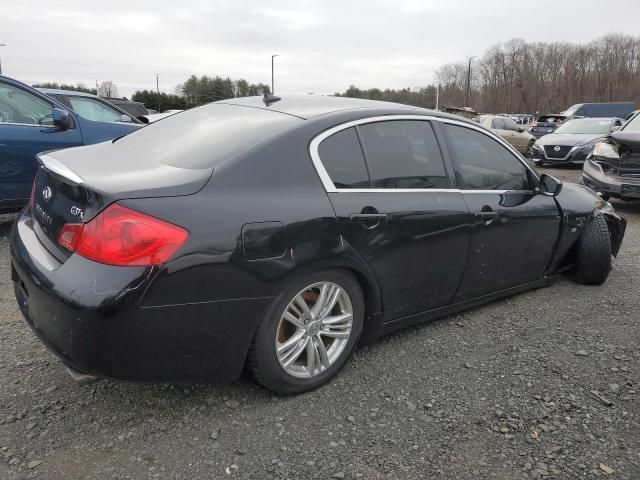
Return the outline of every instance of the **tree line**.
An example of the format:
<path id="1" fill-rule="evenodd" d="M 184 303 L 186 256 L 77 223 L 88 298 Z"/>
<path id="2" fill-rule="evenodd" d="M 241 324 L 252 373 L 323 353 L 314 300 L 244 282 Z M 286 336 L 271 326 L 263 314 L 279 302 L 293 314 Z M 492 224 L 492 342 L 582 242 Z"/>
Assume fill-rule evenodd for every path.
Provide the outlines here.
<path id="1" fill-rule="evenodd" d="M 185 82 L 176 86 L 173 94 L 161 92 L 159 96 L 156 90 L 138 90 L 132 96 L 133 101 L 143 102 L 147 108 L 163 111 L 170 109 L 186 109 L 215 101 L 238 97 L 261 95 L 270 93 L 270 86 L 262 83 L 250 83 L 244 79 L 233 79 L 229 77 L 211 76 L 204 75 L 199 77 L 192 75 Z M 86 87 L 83 83 L 72 84 L 45 82 L 34 85 L 34 87 L 79 91 L 107 97 L 118 97 L 118 86 L 112 81 L 108 80 L 99 84 L 98 89 Z"/>
<path id="2" fill-rule="evenodd" d="M 262 83 L 250 83 L 244 79 L 235 80 L 228 77 L 215 76 L 215 77 L 205 75 L 198 77 L 192 74 L 185 82 L 176 86 L 173 94 L 161 93 L 159 97 L 157 93 L 151 90 L 136 91 L 132 97 L 133 100 L 144 102 L 148 108 L 158 108 L 158 97 L 160 101 L 160 112 L 169 109 L 185 109 L 220 100 L 238 97 L 261 95 L 270 92 L 270 87 Z"/>
<path id="3" fill-rule="evenodd" d="M 593 102 L 632 101 L 640 107 L 640 37 L 612 34 L 585 44 L 562 42 L 526 42 L 520 39 L 513 39 L 490 48 L 477 60 L 471 62 L 471 77 L 469 83 L 469 102 L 467 96 L 468 62 L 449 63 L 436 70 L 434 83 L 418 89 L 383 90 L 377 89 L 361 90 L 354 86 L 339 95 L 352 97 L 377 99 L 433 108 L 436 102 L 435 97 L 436 85 L 439 85 L 439 105 L 470 106 L 481 112 L 520 113 L 557 113 L 576 103 Z"/>
<path id="4" fill-rule="evenodd" d="M 439 106 L 470 106 L 481 112 L 512 113 L 557 113 L 576 103 L 615 101 L 632 101 L 640 107 L 640 37 L 616 34 L 611 34 L 585 44 L 562 42 L 526 42 L 521 39 L 514 39 L 492 46 L 472 63 L 467 95 L 467 82 L 470 64 L 466 61 L 445 64 L 436 71 L 433 82 L 418 88 L 386 89 L 374 88 L 362 90 L 352 85 L 345 91 L 335 95 L 387 101 L 430 108 L 435 108 L 437 91 L 439 95 Z M 271 93 L 269 85 L 221 76 L 192 76 L 176 87 L 173 94 L 160 93 L 150 90 L 135 91 L 132 100 L 144 102 L 148 108 L 173 109 L 186 109 L 218 100 Z M 111 80 L 99 84 L 98 93 L 104 96 L 117 96 L 117 87 Z M 95 89 L 88 88 L 81 84 L 75 85 L 44 83 L 41 87 L 70 89 L 96 93 Z"/>
<path id="5" fill-rule="evenodd" d="M 51 82 L 45 82 L 34 84 L 33 87 L 40 88 L 67 90 L 82 92 L 107 97 L 118 97 L 118 90 L 116 84 L 112 81 L 108 80 L 100 83 L 97 88 L 86 87 L 84 83 L 70 84 Z"/>

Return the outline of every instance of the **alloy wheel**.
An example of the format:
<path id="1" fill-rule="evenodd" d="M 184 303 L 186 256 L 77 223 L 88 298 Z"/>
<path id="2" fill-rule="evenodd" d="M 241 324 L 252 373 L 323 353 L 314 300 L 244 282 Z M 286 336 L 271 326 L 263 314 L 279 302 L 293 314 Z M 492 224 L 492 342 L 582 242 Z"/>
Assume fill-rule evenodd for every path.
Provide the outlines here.
<path id="1" fill-rule="evenodd" d="M 299 378 L 308 378 L 316 376 L 331 367 L 342 354 L 350 338 L 353 325 L 353 308 L 351 300 L 345 289 L 332 282 L 320 282 L 309 285 L 293 297 L 285 309 L 277 325 L 275 342 L 276 354 L 281 367 L 290 375 Z"/>

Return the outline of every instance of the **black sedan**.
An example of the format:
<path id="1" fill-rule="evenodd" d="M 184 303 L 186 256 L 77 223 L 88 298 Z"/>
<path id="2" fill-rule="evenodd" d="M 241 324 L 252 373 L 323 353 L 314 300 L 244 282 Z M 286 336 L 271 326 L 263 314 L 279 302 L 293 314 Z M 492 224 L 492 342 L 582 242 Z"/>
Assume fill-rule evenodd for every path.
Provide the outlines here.
<path id="1" fill-rule="evenodd" d="M 582 164 L 591 154 L 595 145 L 607 136 L 612 131 L 618 128 L 623 124 L 623 120 L 619 118 L 581 118 L 568 121 L 560 126 L 552 133 L 545 135 L 537 140 L 533 146 L 533 160 L 536 165 L 543 167 L 545 163 L 576 164 Z"/>
<path id="2" fill-rule="evenodd" d="M 237 99 L 214 103 L 173 116 L 112 142 L 42 154 L 30 204 L 16 222 L 11 235 L 12 274 L 18 305 L 36 334 L 78 378 L 106 377 L 136 381 L 233 380 L 248 366 L 258 381 L 277 392 L 294 393 L 316 388 L 336 375 L 359 341 L 532 288 L 550 285 L 563 271 L 582 284 L 604 283 L 624 235 L 626 222 L 590 189 L 536 174 L 517 151 L 498 136 L 472 122 L 437 112 L 387 103 L 332 97 L 304 96 Z"/>

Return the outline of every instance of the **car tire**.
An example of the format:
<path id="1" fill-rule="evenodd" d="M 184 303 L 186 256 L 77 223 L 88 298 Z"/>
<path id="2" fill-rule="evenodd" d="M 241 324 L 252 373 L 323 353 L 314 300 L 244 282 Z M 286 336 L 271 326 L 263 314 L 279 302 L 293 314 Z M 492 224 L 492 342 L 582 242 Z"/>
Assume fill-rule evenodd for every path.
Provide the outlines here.
<path id="1" fill-rule="evenodd" d="M 612 257 L 611 240 L 607 224 L 603 215 L 596 215 L 591 220 L 584 228 L 577 241 L 577 258 L 573 273 L 573 279 L 578 283 L 588 285 L 599 285 L 605 282 L 612 267 Z"/>
<path id="2" fill-rule="evenodd" d="M 257 381 L 270 390 L 282 394 L 295 394 L 312 390 L 331 380 L 346 363 L 359 339 L 364 323 L 364 298 L 358 281 L 348 272 L 340 270 L 323 270 L 294 279 L 275 300 L 257 328 L 248 356 L 248 367 Z M 331 308 L 330 294 L 340 296 Z M 351 314 L 350 327 L 347 319 L 338 323 L 334 319 L 345 318 Z M 348 335 L 346 338 L 336 338 L 331 335 Z M 322 301 L 322 289 L 325 288 L 325 299 Z"/>

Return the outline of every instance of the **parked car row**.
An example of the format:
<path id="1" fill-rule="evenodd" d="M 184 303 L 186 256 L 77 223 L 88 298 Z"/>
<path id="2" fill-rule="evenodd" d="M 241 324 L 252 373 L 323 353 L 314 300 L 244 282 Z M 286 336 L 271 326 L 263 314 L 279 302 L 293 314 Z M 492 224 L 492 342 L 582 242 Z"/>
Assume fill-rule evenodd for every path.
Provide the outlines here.
<path id="1" fill-rule="evenodd" d="M 517 149 L 521 153 L 526 155 L 530 153 L 536 139 L 522 127 L 515 122 L 512 118 L 499 115 L 484 115 L 480 117 L 480 124 L 485 127 L 493 131 Z"/>

